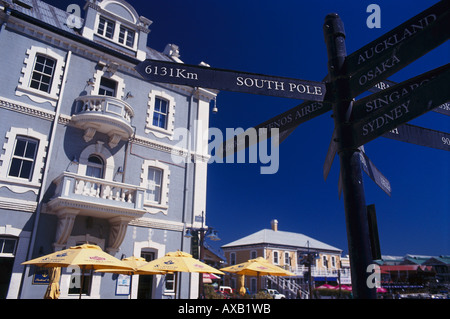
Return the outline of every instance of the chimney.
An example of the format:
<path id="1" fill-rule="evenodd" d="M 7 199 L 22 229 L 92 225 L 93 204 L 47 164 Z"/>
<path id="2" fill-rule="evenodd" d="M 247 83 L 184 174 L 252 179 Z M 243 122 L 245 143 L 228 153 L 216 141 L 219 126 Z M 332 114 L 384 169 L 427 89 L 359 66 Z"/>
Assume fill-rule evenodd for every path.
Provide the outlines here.
<path id="1" fill-rule="evenodd" d="M 273 231 L 278 231 L 278 221 L 275 219 L 271 221 L 271 226 Z"/>

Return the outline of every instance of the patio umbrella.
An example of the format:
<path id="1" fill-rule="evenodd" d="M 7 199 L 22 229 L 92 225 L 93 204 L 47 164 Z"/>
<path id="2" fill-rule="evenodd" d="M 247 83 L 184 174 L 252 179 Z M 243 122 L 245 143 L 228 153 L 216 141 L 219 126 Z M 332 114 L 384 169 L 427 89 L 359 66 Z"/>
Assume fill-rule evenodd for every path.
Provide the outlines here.
<path id="1" fill-rule="evenodd" d="M 268 275 L 277 276 L 295 276 L 295 274 L 284 269 L 280 267 L 270 264 L 267 260 L 262 257 L 259 257 L 255 259 L 251 259 L 246 262 L 240 264 L 229 266 L 230 267 L 221 268 L 222 271 L 233 273 L 240 275 L 254 276 L 258 277 L 258 281 L 257 282 L 259 286 L 259 277 L 260 276 Z"/>
<path id="2" fill-rule="evenodd" d="M 122 274 L 131 276 L 130 287 L 130 299 L 131 295 L 133 280 L 133 275 L 146 275 L 165 274 L 165 272 L 159 271 L 144 271 L 138 270 L 138 268 L 148 263 L 144 258 L 132 256 L 132 257 L 125 258 L 121 260 L 124 263 L 130 268 L 126 269 L 122 268 L 118 268 L 100 269 L 95 271 L 97 272 L 114 273 L 118 274 Z"/>
<path id="3" fill-rule="evenodd" d="M 175 252 L 169 252 L 163 257 L 154 260 L 138 268 L 138 271 L 160 271 L 169 273 L 190 272 L 205 273 L 224 274 L 224 273 L 198 260 L 193 258 L 192 255 L 186 253 L 181 251 Z M 177 291 L 177 276 L 175 276 L 175 291 Z"/>
<path id="4" fill-rule="evenodd" d="M 227 267 L 219 269 L 227 272 L 235 273 L 239 275 L 255 276 L 262 275 L 285 276 L 295 276 L 295 274 L 280 267 L 270 264 L 265 258 L 259 257 L 255 259 L 251 259 L 246 262 L 240 264 L 234 265 Z"/>
<path id="5" fill-rule="evenodd" d="M 90 244 L 83 244 L 85 245 L 76 246 L 34 259 L 21 263 L 24 265 L 35 265 L 41 267 L 61 267 L 78 266 L 82 271 L 80 293 L 79 297 L 81 300 L 81 295 L 84 278 L 84 270 L 112 268 L 123 268 L 125 269 L 130 268 L 126 264 L 111 255 L 104 252 L 102 250 L 99 246 Z"/>
<path id="6" fill-rule="evenodd" d="M 60 288 L 59 283 L 61 272 L 61 268 L 59 267 L 54 267 L 50 269 L 49 270 L 49 284 L 47 288 L 46 292 L 44 296 L 44 299 L 58 299 L 60 295 Z"/>
<path id="7" fill-rule="evenodd" d="M 327 284 L 323 284 L 325 285 L 322 285 L 318 287 L 315 288 L 317 289 L 338 289 L 336 288 L 338 287 Z"/>
<path id="8" fill-rule="evenodd" d="M 192 272 L 205 273 L 224 274 L 224 273 L 198 260 L 193 258 L 191 255 L 184 252 L 178 251 L 176 252 L 171 252 L 167 253 L 164 257 L 154 260 L 138 268 L 139 271 L 152 271 L 175 272 Z"/>

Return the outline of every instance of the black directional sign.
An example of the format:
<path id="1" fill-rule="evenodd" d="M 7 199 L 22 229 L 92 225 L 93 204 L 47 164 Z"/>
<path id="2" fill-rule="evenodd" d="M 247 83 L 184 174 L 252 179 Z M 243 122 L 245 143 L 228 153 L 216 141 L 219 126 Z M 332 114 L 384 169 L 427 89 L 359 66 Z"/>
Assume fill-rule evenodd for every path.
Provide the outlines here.
<path id="1" fill-rule="evenodd" d="M 450 63 L 400 83 L 392 85 L 394 82 L 390 82 L 391 86 L 375 94 L 370 95 L 353 103 L 352 121 L 358 120 L 363 118 L 375 111 L 388 105 L 394 102 L 403 96 L 413 91 L 422 85 L 427 83 L 436 76 L 450 69 Z"/>
<path id="2" fill-rule="evenodd" d="M 450 69 L 446 70 L 432 79 L 428 82 L 423 84 L 414 90 L 400 97 L 391 103 L 378 109 L 361 119 L 354 118 L 353 129 L 354 147 L 362 145 L 407 122 L 435 108 L 448 101 L 448 97 L 450 78 Z M 380 96 L 385 92 L 379 92 Z"/>
<path id="3" fill-rule="evenodd" d="M 148 59 L 136 66 L 136 70 L 140 73 L 143 78 L 148 81 L 184 85 L 194 87 L 201 87 L 229 91 L 296 99 L 311 101 L 323 101 L 326 93 L 326 87 L 325 83 L 321 82 L 302 80 L 235 71 L 219 69 L 202 66 L 198 66 L 162 61 Z"/>
<path id="4" fill-rule="evenodd" d="M 382 136 L 387 138 L 409 143 L 442 150 L 450 151 L 450 134 L 445 132 L 438 131 L 409 124 L 404 124 L 391 131 L 384 133 Z"/>
<path id="5" fill-rule="evenodd" d="M 376 167 L 364 152 L 365 151 L 361 151 L 360 156 L 362 167 L 366 174 L 388 195 L 391 196 L 392 189 L 389 181 Z"/>
<path id="6" fill-rule="evenodd" d="M 393 86 L 397 84 L 398 83 L 388 80 L 383 80 L 367 91 L 369 91 L 373 93 L 375 93 L 379 92 Z M 434 112 L 449 116 L 450 116 L 450 103 L 447 103 L 447 102 L 432 110 Z"/>
<path id="7" fill-rule="evenodd" d="M 426 10 L 350 55 L 346 59 L 347 71 L 351 77 L 350 84 L 353 97 L 357 96 L 373 86 L 438 46 L 450 38 L 450 22 L 449 1 L 443 0 Z"/>

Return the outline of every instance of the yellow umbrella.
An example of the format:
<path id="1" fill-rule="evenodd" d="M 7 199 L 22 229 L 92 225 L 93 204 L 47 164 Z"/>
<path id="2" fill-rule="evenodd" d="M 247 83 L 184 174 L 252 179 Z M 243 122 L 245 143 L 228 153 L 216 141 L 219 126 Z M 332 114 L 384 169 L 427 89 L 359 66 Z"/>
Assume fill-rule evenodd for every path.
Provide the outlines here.
<path id="1" fill-rule="evenodd" d="M 184 252 L 178 251 L 176 252 L 168 252 L 165 256 L 152 261 L 143 266 L 139 267 L 137 271 L 161 271 L 170 273 L 177 272 L 188 272 L 207 273 L 224 274 L 224 273 L 198 260 L 193 258 L 191 255 Z M 175 275 L 175 293 L 177 290 L 177 275 Z"/>
<path id="2" fill-rule="evenodd" d="M 163 257 L 152 261 L 143 266 L 139 267 L 137 271 L 152 271 L 175 272 L 190 272 L 207 273 L 224 274 L 224 273 L 198 260 L 193 258 L 191 255 L 184 252 L 178 251 L 176 252 L 169 252 Z"/>
<path id="3" fill-rule="evenodd" d="M 60 295 L 60 288 L 59 283 L 61 272 L 61 268 L 59 267 L 56 267 L 49 269 L 49 284 L 47 288 L 47 290 L 44 296 L 44 299 L 58 299 Z"/>
<path id="4" fill-rule="evenodd" d="M 258 277 L 257 283 L 258 285 L 258 291 L 259 289 L 259 276 L 269 275 L 278 276 L 295 276 L 295 274 L 284 269 L 280 267 L 270 264 L 267 260 L 262 257 L 259 257 L 255 259 L 251 259 L 246 262 L 240 264 L 229 266 L 230 267 L 221 268 L 222 271 L 233 273 L 240 275 L 254 276 Z"/>
<path id="5" fill-rule="evenodd" d="M 280 267 L 270 264 L 267 260 L 262 257 L 259 257 L 255 259 L 251 259 L 246 262 L 240 264 L 234 265 L 220 269 L 223 271 L 234 273 L 241 275 L 254 276 L 262 275 L 285 276 L 295 276 L 295 274 L 284 269 Z"/>
<path id="6" fill-rule="evenodd" d="M 81 298 L 81 287 L 83 287 L 84 274 L 83 270 L 113 268 L 121 268 L 126 269 L 130 267 L 113 256 L 102 251 L 102 250 L 99 246 L 90 244 L 83 244 L 85 245 L 76 246 L 34 259 L 21 263 L 24 265 L 35 265 L 41 267 L 59 267 L 78 266 L 82 271 L 80 293 L 79 298 Z"/>

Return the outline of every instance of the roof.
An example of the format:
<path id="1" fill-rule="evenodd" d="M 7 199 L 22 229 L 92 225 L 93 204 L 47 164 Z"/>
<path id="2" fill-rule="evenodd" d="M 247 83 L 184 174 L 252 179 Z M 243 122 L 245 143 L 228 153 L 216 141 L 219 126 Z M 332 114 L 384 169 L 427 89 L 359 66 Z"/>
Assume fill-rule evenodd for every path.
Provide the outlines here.
<path id="1" fill-rule="evenodd" d="M 11 9 L 15 10 L 38 20 L 65 31 L 73 34 L 77 34 L 76 29 L 69 27 L 66 23 L 68 16 L 69 18 L 70 13 L 55 7 L 49 4 L 39 0 L 21 0 L 20 2 L 24 4 L 23 6 L 16 3 L 20 1 L 6 0 L 2 0 L 7 3 L 8 3 Z"/>
<path id="2" fill-rule="evenodd" d="M 227 248 L 241 246 L 245 246 L 259 244 L 269 244 L 283 246 L 288 246 L 306 248 L 324 250 L 328 250 L 342 252 L 342 250 L 322 242 L 310 237 L 303 234 L 283 231 L 276 231 L 269 229 L 264 229 L 257 232 L 232 242 L 222 246 L 222 248 Z"/>
<path id="3" fill-rule="evenodd" d="M 433 271 L 432 266 L 411 265 L 382 265 L 380 267 L 382 271 L 394 272 L 395 271 L 426 271 L 431 272 Z"/>
<path id="4" fill-rule="evenodd" d="M 0 3 L 7 3 L 10 9 L 20 13 L 42 23 L 67 33 L 80 41 L 89 41 L 80 34 L 80 30 L 67 25 L 67 19 L 71 14 L 40 0 L 0 0 Z M 157 60 L 173 61 L 172 59 L 166 55 L 147 46 L 146 50 L 147 58 Z M 84 20 L 80 17 L 81 25 L 84 25 Z M 23 3 L 20 6 L 17 2 Z"/>

